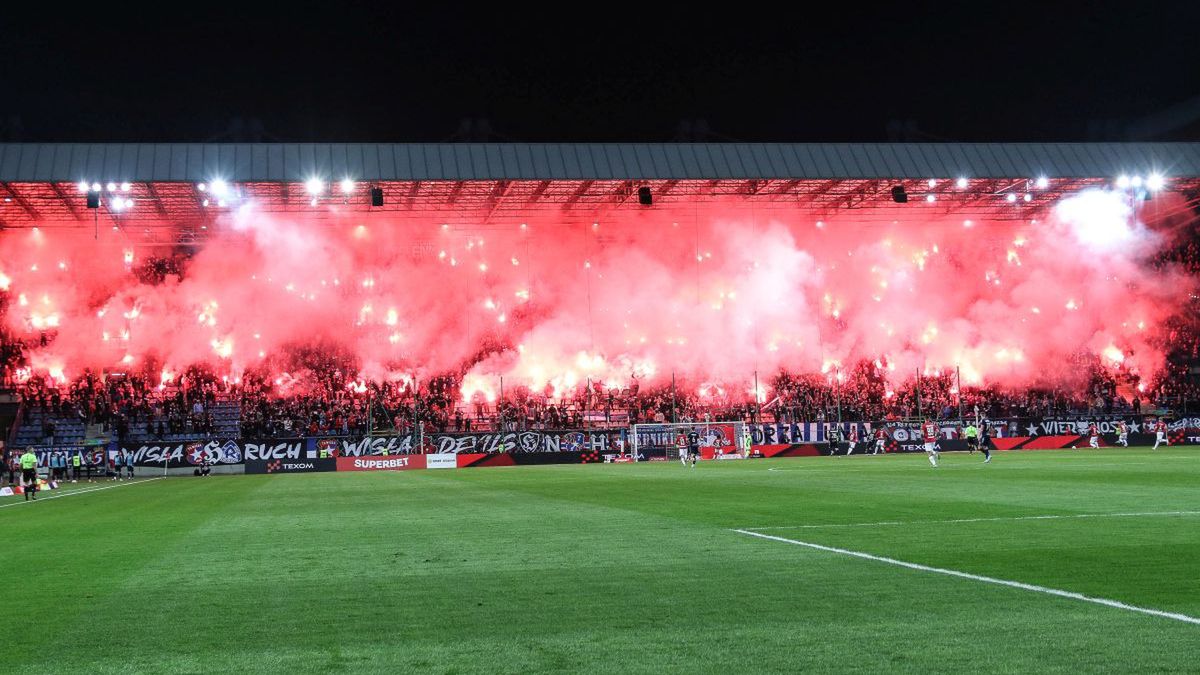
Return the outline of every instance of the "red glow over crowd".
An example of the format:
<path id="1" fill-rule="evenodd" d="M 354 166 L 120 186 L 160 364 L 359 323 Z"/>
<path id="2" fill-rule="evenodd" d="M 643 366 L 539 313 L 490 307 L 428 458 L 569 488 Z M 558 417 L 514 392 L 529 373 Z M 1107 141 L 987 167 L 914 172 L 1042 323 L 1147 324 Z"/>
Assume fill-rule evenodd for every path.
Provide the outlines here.
<path id="1" fill-rule="evenodd" d="M 1025 221 L 919 215 L 910 221 L 882 222 L 847 211 L 821 220 L 784 206 L 761 212 L 717 202 L 564 224 L 542 215 L 525 223 L 483 226 L 361 215 L 334 222 L 239 209 L 217 225 L 203 245 L 148 246 L 137 232 L 40 227 L 0 233 L 0 344 L 4 384 L 20 390 L 28 404 L 120 429 L 139 424 L 153 433 L 215 433 L 212 411 L 220 403 L 236 406 L 242 434 L 355 433 L 425 424 L 451 431 L 500 424 L 562 428 L 663 419 L 728 418 L 806 421 L 840 412 L 845 418 L 956 416 L 960 405 L 1001 414 L 1130 410 L 1196 398 L 1186 369 L 1197 356 L 1196 284 L 1200 270 L 1192 214 L 1168 194 L 1137 206 L 1121 191 L 1095 190 L 1066 197 L 1053 208 Z"/>

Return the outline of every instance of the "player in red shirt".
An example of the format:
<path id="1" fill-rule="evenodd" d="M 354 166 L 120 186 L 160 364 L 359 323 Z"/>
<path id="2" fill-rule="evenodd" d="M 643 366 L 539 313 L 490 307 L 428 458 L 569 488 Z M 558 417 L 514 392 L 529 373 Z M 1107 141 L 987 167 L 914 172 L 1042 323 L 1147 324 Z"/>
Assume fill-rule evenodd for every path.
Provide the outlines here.
<path id="1" fill-rule="evenodd" d="M 937 447 L 937 443 L 939 432 L 937 425 L 932 420 L 927 418 L 921 428 L 925 451 L 932 466 L 936 468 L 938 464 L 939 453 Z"/>
<path id="2" fill-rule="evenodd" d="M 850 427 L 847 455 L 848 456 L 853 452 L 859 440 L 859 433 L 857 424 L 852 424 Z"/>
<path id="3" fill-rule="evenodd" d="M 885 429 L 881 426 L 875 431 L 875 446 L 872 454 L 886 453 L 886 446 L 887 434 Z"/>
<path id="4" fill-rule="evenodd" d="M 1160 418 L 1155 425 L 1156 439 L 1153 449 L 1158 449 L 1161 444 L 1170 445 L 1169 439 L 1167 437 L 1167 424 Z"/>
<path id="5" fill-rule="evenodd" d="M 1092 423 L 1089 428 L 1089 447 L 1095 449 L 1099 449 L 1098 439 L 1099 441 L 1099 433 L 1098 426 L 1094 423 Z"/>

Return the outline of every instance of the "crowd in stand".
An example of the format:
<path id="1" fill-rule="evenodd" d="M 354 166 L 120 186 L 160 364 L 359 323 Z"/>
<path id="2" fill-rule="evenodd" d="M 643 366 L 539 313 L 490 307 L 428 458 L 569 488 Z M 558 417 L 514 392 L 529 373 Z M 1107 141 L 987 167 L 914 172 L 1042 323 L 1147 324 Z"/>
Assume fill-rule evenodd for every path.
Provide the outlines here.
<path id="1" fill-rule="evenodd" d="M 50 442 L 56 434 L 55 420 L 75 419 L 123 440 L 135 426 L 152 438 L 213 433 L 213 408 L 220 403 L 237 410 L 242 437 L 287 437 L 321 435 L 355 435 L 385 431 L 412 432 L 419 424 L 427 433 L 501 429 L 568 429 L 653 422 L 723 420 L 733 419 L 783 423 L 830 420 L 879 420 L 922 417 L 957 418 L 962 409 L 996 418 L 1056 415 L 1138 414 L 1163 407 L 1183 413 L 1200 405 L 1200 388 L 1191 368 L 1200 362 L 1200 326 L 1193 308 L 1182 308 L 1166 326 L 1164 337 L 1168 365 L 1155 381 L 1145 383 L 1082 354 L 1066 366 L 1078 376 L 1072 387 L 960 387 L 954 370 L 897 378 L 882 363 L 865 361 L 834 372 L 803 374 L 782 372 L 764 378 L 756 400 L 751 382 L 730 386 L 703 382 L 645 385 L 635 380 L 627 388 L 606 387 L 603 382 L 584 381 L 568 392 L 513 386 L 502 392 L 462 394 L 463 371 L 445 373 L 419 382 L 406 377 L 359 379 L 358 363 L 337 349 L 321 345 L 297 349 L 287 355 L 286 368 L 246 372 L 240 377 L 219 376 L 199 365 L 180 373 L 164 374 L 147 365 L 140 373 L 86 372 L 66 383 L 30 370 L 29 350 L 53 339 L 52 333 L 20 337 L 0 328 L 0 388 L 18 391 L 27 410 L 43 412 L 42 438 Z M 1200 245 L 1189 241 L 1159 256 L 1154 264 L 1180 266 L 1194 278 L 1200 278 Z M 176 260 L 138 270 L 151 281 L 178 272 Z M 7 293 L 0 293 L 0 316 L 6 311 Z"/>
<path id="2" fill-rule="evenodd" d="M 886 371 L 867 361 L 840 373 L 794 375 L 782 372 L 764 381 L 757 403 L 750 387 L 687 383 L 609 388 L 598 382 L 586 382 L 566 393 L 510 387 L 498 401 L 479 392 L 463 397 L 460 374 L 449 373 L 419 383 L 406 378 L 364 381 L 357 378 L 352 363 L 312 352 L 297 373 L 273 377 L 251 371 L 232 381 L 199 367 L 158 381 L 139 373 L 97 373 L 88 371 L 66 384 L 35 374 L 21 382 L 18 389 L 28 411 L 41 411 L 43 441 L 53 443 L 56 420 L 75 419 L 124 440 L 135 425 L 151 439 L 177 435 L 208 435 L 214 431 L 213 407 L 222 401 L 240 414 L 240 435 L 248 438 L 353 435 L 390 431 L 409 434 L 419 423 L 426 433 L 483 430 L 567 429 L 678 421 L 730 420 L 789 423 L 809 421 L 909 419 L 923 417 L 950 419 L 976 411 L 993 418 L 1061 415 L 1140 414 L 1161 406 L 1181 412 L 1200 403 L 1200 394 L 1187 375 L 1187 366 L 1173 364 L 1159 381 L 1140 392 L 1136 380 L 1093 364 L 1086 383 L 1073 388 L 1030 388 L 1006 390 L 995 387 L 964 387 L 960 395 L 955 371 L 932 373 L 892 385 Z"/>
<path id="3" fill-rule="evenodd" d="M 54 436 L 54 419 L 75 419 L 87 425 L 94 425 L 122 440 L 127 436 L 132 425 L 143 424 L 152 437 L 162 438 L 174 434 L 204 434 L 212 432 L 214 425 L 211 409 L 220 393 L 225 390 L 221 381 L 199 368 L 192 368 L 168 386 L 162 382 L 152 386 L 141 374 L 111 373 L 102 377 L 87 369 L 81 377 L 63 385 L 42 375 L 32 375 L 18 388 L 28 411 L 44 413 L 43 436 L 49 443 Z"/>

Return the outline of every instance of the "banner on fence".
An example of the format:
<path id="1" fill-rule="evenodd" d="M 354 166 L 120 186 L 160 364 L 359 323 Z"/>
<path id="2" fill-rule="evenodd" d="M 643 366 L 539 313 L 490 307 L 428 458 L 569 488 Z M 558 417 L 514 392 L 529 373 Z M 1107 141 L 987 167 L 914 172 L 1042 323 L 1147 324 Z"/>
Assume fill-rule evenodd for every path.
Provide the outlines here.
<path id="1" fill-rule="evenodd" d="M 416 454 L 406 455 L 354 456 L 335 458 L 337 471 L 396 471 L 420 469 L 426 468 L 426 455 Z"/>
<path id="2" fill-rule="evenodd" d="M 245 473 L 250 474 L 302 473 L 325 472 L 331 472 L 338 469 L 336 461 L 332 456 L 325 458 L 282 458 L 268 459 L 248 458 L 245 462 Z"/>
<path id="3" fill-rule="evenodd" d="M 431 469 L 452 469 L 457 468 L 456 454 L 450 453 L 438 453 L 425 455 L 426 461 L 426 468 Z"/>
<path id="4" fill-rule="evenodd" d="M 348 437 L 331 437 L 308 439 L 313 448 L 326 450 L 337 456 L 401 455 L 419 453 L 434 454 L 483 453 L 550 453 L 586 450 L 605 450 L 622 430 L 561 431 L 514 431 L 459 433 L 426 433 L 418 447 L 415 434 Z"/>

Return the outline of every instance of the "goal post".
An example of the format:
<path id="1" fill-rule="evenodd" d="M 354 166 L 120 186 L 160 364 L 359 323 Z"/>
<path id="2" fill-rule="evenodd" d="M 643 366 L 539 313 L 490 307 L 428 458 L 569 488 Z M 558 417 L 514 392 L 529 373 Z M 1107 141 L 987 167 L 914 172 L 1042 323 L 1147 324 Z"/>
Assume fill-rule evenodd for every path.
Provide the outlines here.
<path id="1" fill-rule="evenodd" d="M 640 460 L 678 460 L 682 451 L 687 447 L 686 437 L 691 432 L 696 432 L 702 459 L 741 459 L 750 456 L 747 444 L 747 425 L 741 421 L 714 421 L 710 422 L 633 424 L 630 431 L 631 446 L 634 457 Z"/>

